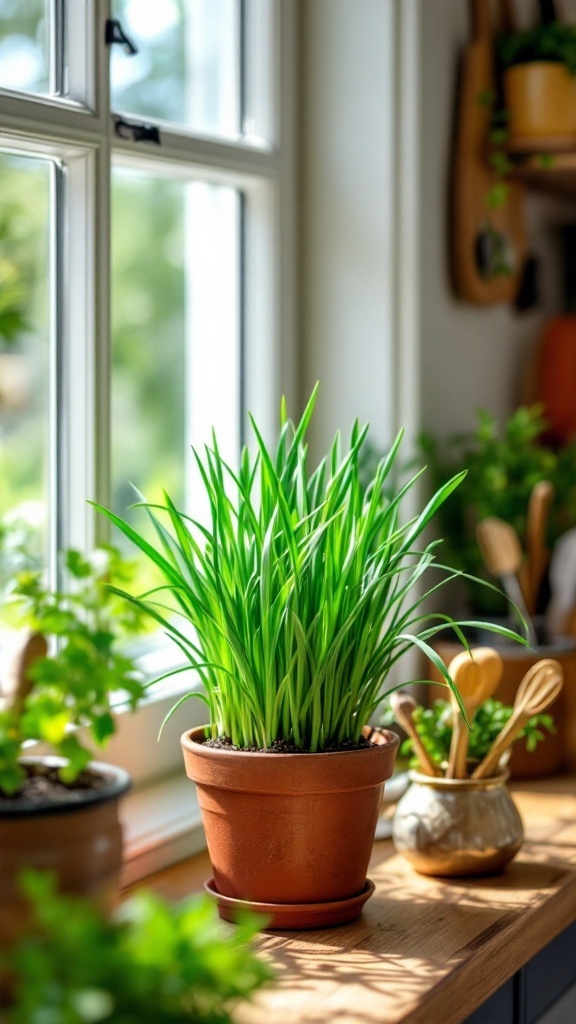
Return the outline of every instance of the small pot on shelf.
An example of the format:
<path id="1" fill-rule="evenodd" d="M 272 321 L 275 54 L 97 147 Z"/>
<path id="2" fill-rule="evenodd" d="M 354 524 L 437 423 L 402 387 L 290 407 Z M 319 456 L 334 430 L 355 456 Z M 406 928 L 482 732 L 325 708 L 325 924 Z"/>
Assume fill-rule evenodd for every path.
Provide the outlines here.
<path id="1" fill-rule="evenodd" d="M 508 112 L 509 145 L 516 151 L 531 151 L 546 150 L 546 143 L 553 140 L 556 146 L 576 144 L 576 77 L 570 74 L 565 64 L 552 61 L 533 61 L 512 66 L 505 71 L 503 76 L 505 104 Z"/>

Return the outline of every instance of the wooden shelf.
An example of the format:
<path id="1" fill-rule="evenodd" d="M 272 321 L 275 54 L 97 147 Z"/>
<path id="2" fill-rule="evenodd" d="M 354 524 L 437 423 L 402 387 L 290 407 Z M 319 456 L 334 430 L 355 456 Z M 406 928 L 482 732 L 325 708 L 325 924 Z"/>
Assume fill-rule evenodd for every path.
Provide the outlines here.
<path id="1" fill-rule="evenodd" d="M 553 194 L 576 199 L 576 149 L 571 152 L 557 152 L 552 155 L 553 162 L 551 166 L 544 166 L 539 155 L 532 154 L 515 162 L 514 176 L 525 184 L 528 188 Z"/>
<path id="2" fill-rule="evenodd" d="M 235 1017 L 246 1024 L 312 1024 L 333 1019 L 340 1024 L 415 1024 L 458 1024 L 576 919 L 576 784 L 573 776 L 515 784 L 513 793 L 526 827 L 526 840 L 517 858 L 503 874 L 492 878 L 451 880 L 428 879 L 414 873 L 405 860 L 395 855 L 390 841 L 376 842 L 369 872 L 377 887 L 358 921 L 338 928 L 309 932 L 264 934 L 259 940 L 259 948 L 278 973 L 275 983 L 249 1006 L 240 1008 Z M 148 879 L 147 884 L 173 899 L 200 888 L 210 868 L 205 854 Z"/>
<path id="3" fill-rule="evenodd" d="M 509 143 L 506 150 L 514 165 L 513 176 L 524 183 L 527 188 L 576 199 L 576 137 L 554 137 L 550 136 L 540 138 L 517 138 Z"/>
<path id="4" fill-rule="evenodd" d="M 524 138 L 518 137 L 510 139 L 506 148 L 510 155 L 526 155 L 547 154 L 551 156 L 564 153 L 571 153 L 576 154 L 576 136 L 544 136 L 540 137 L 533 136 Z"/>

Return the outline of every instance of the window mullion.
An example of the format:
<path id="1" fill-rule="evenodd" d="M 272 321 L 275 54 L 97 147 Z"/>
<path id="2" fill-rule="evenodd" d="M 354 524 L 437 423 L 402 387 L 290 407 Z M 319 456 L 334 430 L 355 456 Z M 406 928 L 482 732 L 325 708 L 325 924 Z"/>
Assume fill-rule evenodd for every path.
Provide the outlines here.
<path id="1" fill-rule="evenodd" d="M 65 95 L 66 36 L 65 25 L 65 11 L 64 6 L 65 0 L 53 0 L 50 10 L 51 19 L 50 34 L 51 57 L 50 64 L 50 91 L 54 96 L 61 97 Z"/>
<path id="2" fill-rule="evenodd" d="M 268 177 L 277 173 L 279 162 L 278 152 L 264 147 L 258 148 L 241 143 L 235 144 L 193 135 L 161 127 L 161 146 L 146 142 L 136 142 L 113 135 L 113 150 L 126 166 L 131 163 L 135 166 L 142 161 L 153 163 L 158 161 L 172 166 L 177 174 L 178 167 L 186 174 L 186 167 L 201 168 L 205 178 L 212 180 L 223 180 L 227 177 Z M 129 118 L 135 123 L 143 123 L 141 118 Z M 114 131 L 114 121 L 111 126 Z"/>
<path id="3" fill-rule="evenodd" d="M 96 364 L 95 353 L 97 332 L 96 301 L 98 286 L 95 271 L 95 193 L 97 150 L 77 154 L 56 172 L 55 204 L 54 285 L 54 354 L 55 358 L 53 405 L 55 422 L 54 451 L 56 460 L 55 487 L 58 526 L 55 538 L 59 549 L 72 546 L 84 549 L 92 545 L 94 540 L 92 517 L 86 498 L 96 496 Z"/>
<path id="4" fill-rule="evenodd" d="M 110 449 L 110 269 L 110 176 L 109 97 L 107 68 L 108 56 L 104 41 L 105 3 L 101 7 L 87 4 L 94 19 L 90 30 L 100 42 L 95 48 L 95 72 L 96 104 L 102 120 L 103 131 L 96 146 L 80 150 L 66 161 L 59 249 L 64 253 L 62 271 L 64 286 L 61 315 L 59 353 L 60 361 L 57 417 L 60 425 L 58 452 L 59 470 L 59 518 L 62 523 L 58 538 L 59 548 L 72 546 L 91 551 L 98 539 L 104 539 L 104 522 L 87 503 L 87 498 L 109 503 Z"/>
<path id="5" fill-rule="evenodd" d="M 50 356 L 50 458 L 48 487 L 49 507 L 56 512 L 49 517 L 50 530 L 48 548 L 50 577 L 54 584 L 60 584 L 57 554 L 64 546 L 69 530 L 67 505 L 68 483 L 68 460 L 65 453 L 68 424 L 65 378 L 65 332 L 66 314 L 65 283 L 66 187 L 66 172 L 63 164 L 57 160 L 52 167 L 51 185 L 52 229 L 51 277 L 52 309 Z"/>
<path id="6" fill-rule="evenodd" d="M 265 139 L 277 149 L 280 140 L 278 63 L 283 59 L 279 45 L 279 22 L 284 13 L 281 9 L 289 7 L 278 0 L 269 0 L 268 4 L 259 0 L 242 0 L 242 34 L 244 65 L 242 76 L 242 128 L 245 138 L 255 144 Z M 262 54 L 261 60 L 255 61 L 249 59 L 249 53 Z M 289 10 L 288 17 L 292 20 L 295 12 Z"/>
<path id="7" fill-rule="evenodd" d="M 93 304 L 91 320 L 93 361 L 91 439 L 91 448 L 93 463 L 93 493 L 97 500 L 106 505 L 110 505 L 111 452 L 111 425 L 110 420 L 111 398 L 111 303 L 110 269 L 111 265 L 111 108 L 110 100 L 109 47 L 105 45 L 105 28 L 107 19 L 111 16 L 111 1 L 89 2 L 95 5 L 93 11 L 93 25 L 96 38 L 94 76 L 95 104 L 103 123 L 103 133 L 94 164 L 92 230 L 93 234 L 91 276 L 93 292 Z M 107 539 L 108 528 L 102 516 L 95 518 L 92 512 L 90 537 L 94 541 Z"/>

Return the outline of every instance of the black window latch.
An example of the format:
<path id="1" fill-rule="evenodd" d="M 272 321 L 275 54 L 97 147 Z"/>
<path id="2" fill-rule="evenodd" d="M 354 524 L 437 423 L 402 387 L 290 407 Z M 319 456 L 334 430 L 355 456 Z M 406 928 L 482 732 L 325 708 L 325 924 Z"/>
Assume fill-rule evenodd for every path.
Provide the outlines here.
<path id="1" fill-rule="evenodd" d="M 138 49 L 126 34 L 119 20 L 107 19 L 105 29 L 105 41 L 106 45 L 121 44 L 127 54 L 131 56 L 138 53 Z"/>
<path id="2" fill-rule="evenodd" d="M 116 117 L 114 126 L 116 135 L 121 138 L 136 142 L 145 141 L 160 145 L 161 141 L 160 132 L 157 126 L 141 123 L 137 123 L 129 122 L 122 118 Z"/>

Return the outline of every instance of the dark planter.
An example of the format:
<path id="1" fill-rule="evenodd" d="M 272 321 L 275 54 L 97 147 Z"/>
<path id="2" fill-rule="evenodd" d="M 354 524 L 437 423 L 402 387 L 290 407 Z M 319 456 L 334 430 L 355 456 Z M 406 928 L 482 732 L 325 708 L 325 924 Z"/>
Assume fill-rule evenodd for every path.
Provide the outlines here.
<path id="1" fill-rule="evenodd" d="M 22 799 L 0 800 L 0 945 L 12 942 L 26 928 L 25 903 L 19 891 L 19 874 L 24 867 L 53 872 L 57 876 L 59 888 L 67 894 L 87 897 L 107 908 L 111 905 L 117 892 L 122 860 L 122 830 L 118 815 L 119 798 L 130 788 L 130 777 L 124 770 L 107 764 L 93 762 L 87 767 L 105 777 L 106 783 L 96 790 L 78 791 L 78 799 L 43 804 Z M 24 758 L 24 762 L 57 765 L 64 763 L 56 757 Z"/>
<path id="2" fill-rule="evenodd" d="M 314 754 L 273 754 L 212 748 L 204 746 L 205 728 L 197 729 L 183 735 L 182 743 L 187 774 L 197 785 L 214 878 L 208 888 L 218 899 L 220 915 L 233 920 L 238 905 L 247 904 L 268 914 L 268 926 L 289 928 L 318 927 L 325 923 L 340 923 L 358 916 L 372 889 L 366 877 L 385 779 L 392 775 L 399 737 L 385 730 L 372 736 L 376 745 L 368 749 Z"/>

